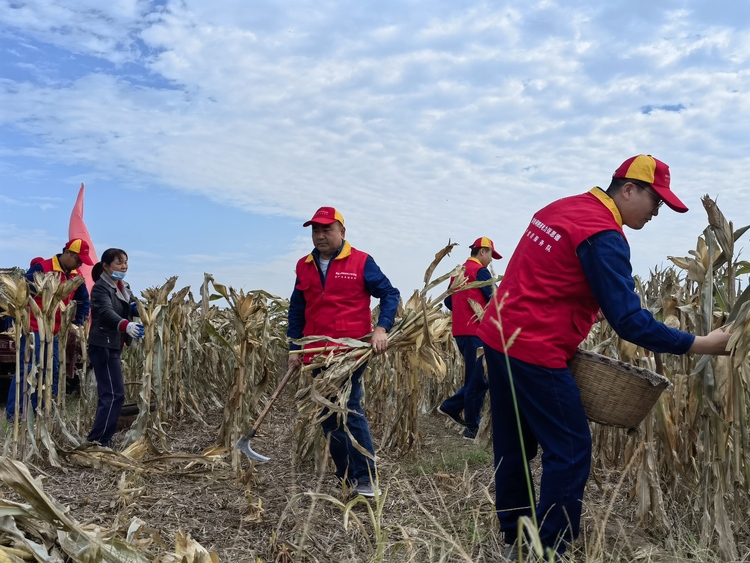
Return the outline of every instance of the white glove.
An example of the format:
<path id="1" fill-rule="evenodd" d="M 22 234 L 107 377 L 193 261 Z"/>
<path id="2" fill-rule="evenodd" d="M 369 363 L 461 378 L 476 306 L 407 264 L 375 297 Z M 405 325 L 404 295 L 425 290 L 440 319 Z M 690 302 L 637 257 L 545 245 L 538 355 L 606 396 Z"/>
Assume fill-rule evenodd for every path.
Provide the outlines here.
<path id="1" fill-rule="evenodd" d="M 129 322 L 126 327 L 126 333 L 133 338 L 137 339 L 141 339 L 144 335 L 144 328 L 142 324 L 133 322 Z"/>

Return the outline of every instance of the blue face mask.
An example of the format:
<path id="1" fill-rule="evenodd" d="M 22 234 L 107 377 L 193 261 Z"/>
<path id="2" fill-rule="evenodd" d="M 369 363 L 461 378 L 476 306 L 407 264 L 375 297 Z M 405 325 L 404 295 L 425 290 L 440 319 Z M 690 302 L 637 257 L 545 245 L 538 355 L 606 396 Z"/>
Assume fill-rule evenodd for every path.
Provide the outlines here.
<path id="1" fill-rule="evenodd" d="M 126 272 L 114 271 L 112 271 L 111 276 L 114 280 L 122 280 L 126 277 Z"/>

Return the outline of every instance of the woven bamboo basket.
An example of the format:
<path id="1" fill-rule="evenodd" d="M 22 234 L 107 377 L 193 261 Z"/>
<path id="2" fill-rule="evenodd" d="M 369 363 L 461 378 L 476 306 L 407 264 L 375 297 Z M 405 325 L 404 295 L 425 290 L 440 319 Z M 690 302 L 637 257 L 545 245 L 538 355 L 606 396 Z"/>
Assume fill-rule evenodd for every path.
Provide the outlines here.
<path id="1" fill-rule="evenodd" d="M 628 428 L 636 428 L 650 412 L 663 391 L 671 386 L 670 381 L 663 376 L 648 370 L 591 352 L 580 349 L 569 363 L 569 367 L 580 390 L 583 405 L 588 419 L 606 425 Z"/>

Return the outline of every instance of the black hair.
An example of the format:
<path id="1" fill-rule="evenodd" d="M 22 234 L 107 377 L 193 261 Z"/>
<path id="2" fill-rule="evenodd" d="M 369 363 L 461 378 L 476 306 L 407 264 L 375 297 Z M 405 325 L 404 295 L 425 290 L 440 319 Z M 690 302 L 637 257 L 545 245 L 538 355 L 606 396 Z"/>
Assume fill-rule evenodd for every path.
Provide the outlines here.
<path id="1" fill-rule="evenodd" d="M 482 247 L 471 247 L 471 252 L 470 256 L 472 257 L 476 257 L 479 253 L 481 251 Z"/>
<path id="2" fill-rule="evenodd" d="M 621 188 L 627 183 L 631 183 L 637 187 L 641 189 L 646 189 L 652 186 L 648 183 L 643 181 L 627 178 L 612 178 L 612 180 L 606 191 L 607 195 L 611 197 L 615 195 L 620 192 Z"/>
<path id="3" fill-rule="evenodd" d="M 123 258 L 127 259 L 128 257 L 127 253 L 123 250 L 118 248 L 109 248 L 102 253 L 101 260 L 94 265 L 92 269 L 92 278 L 94 282 L 98 281 L 103 271 L 103 264 L 111 264 L 116 258 Z"/>

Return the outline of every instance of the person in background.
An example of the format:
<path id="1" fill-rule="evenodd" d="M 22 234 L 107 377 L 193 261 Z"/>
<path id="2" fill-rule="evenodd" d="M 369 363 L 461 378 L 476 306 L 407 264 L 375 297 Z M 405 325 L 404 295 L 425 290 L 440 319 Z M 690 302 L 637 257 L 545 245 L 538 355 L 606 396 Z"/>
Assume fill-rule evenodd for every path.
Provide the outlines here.
<path id="1" fill-rule="evenodd" d="M 33 283 L 35 272 L 45 273 L 54 272 L 60 276 L 62 283 L 81 274 L 76 270 L 83 264 L 92 265 L 88 242 L 78 238 L 68 241 L 63 248 L 62 252 L 48 259 L 34 258 L 25 276 L 31 287 L 32 296 L 35 292 Z M 83 283 L 72 293 L 61 301 L 67 305 L 72 301 L 76 301 L 76 313 L 73 323 L 81 327 L 88 317 L 90 305 L 87 287 Z M 57 335 L 61 325 L 61 312 L 57 310 L 55 317 L 52 357 L 53 383 L 52 394 L 56 396 L 59 380 L 59 352 Z M 46 369 L 47 349 L 41 345 L 38 322 L 34 314 L 30 311 L 30 334 L 34 337 L 35 362 L 38 366 L 42 356 L 42 367 Z M 6 417 L 10 422 L 14 419 L 16 412 L 16 399 L 23 411 L 23 393 L 17 395 L 15 378 L 11 378 L 6 406 Z M 24 373 L 31 370 L 31 366 L 22 362 L 20 368 L 21 390 L 24 383 Z M 36 388 L 27 390 L 31 395 L 31 403 L 33 410 L 37 408 Z M 22 335 L 19 344 L 22 351 L 26 349 L 26 336 Z M 41 307 L 41 296 L 35 296 L 36 303 Z"/>
<path id="2" fill-rule="evenodd" d="M 594 186 L 589 192 L 555 201 L 536 213 L 516 248 L 497 291 L 489 305 L 477 333 L 485 345 L 491 403 L 495 467 L 496 509 L 501 531 L 505 537 L 505 559 L 519 559 L 518 518 L 535 513 L 543 546 L 560 554 L 578 536 L 585 484 L 590 474 L 592 439 L 578 388 L 567 364 L 596 321 L 599 310 L 621 338 L 658 353 L 685 354 L 724 354 L 730 335 L 719 330 L 701 337 L 667 327 L 641 306 L 632 275 L 630 250 L 622 227 L 639 230 L 658 214 L 663 204 L 682 214 L 688 210 L 670 188 L 669 166 L 647 154 L 631 157 L 618 167 L 606 191 Z M 542 471 L 539 498 L 535 506 L 526 485 L 530 461 L 542 447 Z M 520 430 L 516 418 L 516 403 L 520 420 Z M 516 334 L 513 344 L 505 344 Z"/>
<path id="3" fill-rule="evenodd" d="M 321 207 L 303 227 L 312 226 L 312 239 L 315 249 L 297 262 L 295 287 L 290 300 L 287 337 L 291 340 L 314 335 L 338 338 L 346 337 L 360 339 L 372 332 L 371 344 L 374 354 L 385 352 L 388 346 L 387 334 L 394 322 L 400 295 L 377 265 L 371 256 L 352 247 L 345 239 L 344 217 L 333 207 Z M 366 367 L 365 363 L 351 375 L 351 392 L 347 404 L 349 411 L 345 429 L 338 416 L 328 416 L 322 423 L 323 429 L 330 442 L 330 452 L 336 467 L 336 475 L 340 483 L 346 483 L 355 493 L 367 497 L 375 497 L 372 481 L 375 477 L 374 448 L 367 420 L 361 404 L 362 392 L 361 377 Z M 310 361 L 312 356 L 289 353 L 289 369 Z M 380 300 L 380 311 L 376 328 L 372 329 L 371 296 Z M 347 429 L 359 445 L 370 454 L 365 455 L 355 447 L 347 433 Z M 290 341 L 290 350 L 299 350 L 298 346 Z M 323 370 L 315 370 L 312 376 L 317 376 Z M 306 347 L 315 347 L 321 344 L 313 344 Z"/>
<path id="4" fill-rule="evenodd" d="M 452 313 L 452 333 L 464 361 L 465 370 L 463 386 L 452 396 L 447 399 L 437 408 L 437 412 L 450 418 L 465 427 L 463 437 L 472 441 L 476 438 L 487 389 L 483 359 L 477 357 L 478 351 L 482 346 L 481 340 L 476 336 L 480 321 L 470 303 L 471 299 L 484 309 L 492 297 L 495 285 L 487 285 L 483 287 L 460 291 L 447 297 L 444 302 L 446 306 Z M 492 277 L 488 268 L 493 259 L 502 259 L 501 255 L 495 250 L 493 241 L 486 237 L 480 237 L 470 246 L 471 254 L 464 264 L 464 273 L 467 283 L 478 281 L 489 281 Z M 455 280 L 451 277 L 450 284 Z"/>
<path id="5" fill-rule="evenodd" d="M 132 320 L 137 314 L 137 304 L 128 284 L 124 279 L 128 269 L 128 255 L 123 249 L 109 248 L 102 255 L 101 260 L 92 268 L 92 277 L 95 282 L 91 292 L 92 318 L 88 342 L 88 354 L 94 370 L 97 384 L 98 401 L 94 424 L 86 439 L 91 442 L 98 442 L 105 447 L 110 447 L 112 437 L 116 430 L 121 408 L 124 401 L 124 381 L 121 362 L 121 351 L 125 345 L 144 336 L 144 326 Z"/>

